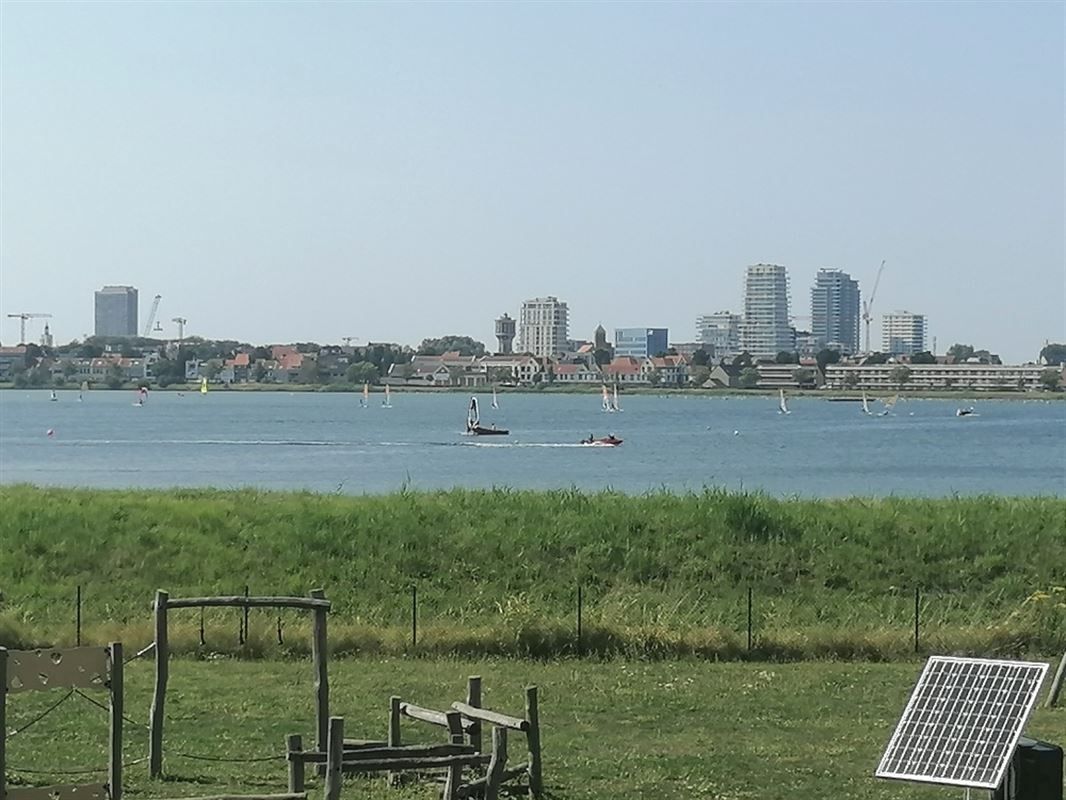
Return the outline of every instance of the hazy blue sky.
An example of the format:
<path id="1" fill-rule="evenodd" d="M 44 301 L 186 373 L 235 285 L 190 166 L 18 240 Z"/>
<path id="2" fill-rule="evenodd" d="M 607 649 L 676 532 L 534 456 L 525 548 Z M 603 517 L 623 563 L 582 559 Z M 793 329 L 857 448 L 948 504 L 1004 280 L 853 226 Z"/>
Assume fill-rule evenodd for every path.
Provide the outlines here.
<path id="1" fill-rule="evenodd" d="M 416 344 L 423 337 L 459 332 L 493 343 L 492 319 L 532 296 L 554 294 L 570 303 L 572 337 L 589 338 L 595 326 L 667 325 L 674 341 L 692 341 L 697 314 L 741 307 L 744 266 L 762 261 L 787 265 L 791 274 L 793 314 L 810 315 L 810 285 L 819 266 L 844 268 L 868 291 L 881 258 L 887 261 L 874 312 L 902 309 L 925 313 L 942 352 L 955 340 L 993 348 L 1012 360 L 1033 359 L 1045 339 L 1065 341 L 1064 3 L 825 3 L 821 4 L 633 3 L 5 3 L 0 3 L 2 178 L 0 312 L 48 311 L 63 342 L 92 330 L 93 291 L 106 283 L 131 283 L 141 290 L 141 323 L 156 292 L 169 336 L 176 314 L 189 318 L 187 333 L 255 341 L 338 340 L 343 336 Z M 0 335 L 6 345 L 18 339 L 18 321 L 4 317 Z"/>

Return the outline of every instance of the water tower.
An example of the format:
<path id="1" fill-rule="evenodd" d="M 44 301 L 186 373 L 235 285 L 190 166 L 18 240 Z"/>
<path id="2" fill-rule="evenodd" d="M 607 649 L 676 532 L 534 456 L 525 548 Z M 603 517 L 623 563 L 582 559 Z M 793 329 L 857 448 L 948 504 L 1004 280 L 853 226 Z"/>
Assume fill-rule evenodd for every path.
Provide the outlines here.
<path id="1" fill-rule="evenodd" d="M 498 353 L 505 355 L 513 354 L 513 343 L 516 333 L 516 325 L 515 320 L 505 313 L 495 321 L 495 332 L 498 342 Z"/>

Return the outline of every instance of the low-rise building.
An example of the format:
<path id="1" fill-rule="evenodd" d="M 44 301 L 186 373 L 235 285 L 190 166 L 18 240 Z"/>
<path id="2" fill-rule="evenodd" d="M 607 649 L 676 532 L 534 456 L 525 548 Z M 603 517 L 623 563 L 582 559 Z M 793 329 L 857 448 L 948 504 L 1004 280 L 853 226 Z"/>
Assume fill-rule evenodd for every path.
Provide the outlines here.
<path id="1" fill-rule="evenodd" d="M 25 345 L 10 347 L 0 347 L 0 380 L 9 381 L 13 379 L 15 373 L 20 371 L 26 368 L 26 357 L 27 349 Z"/>
<path id="2" fill-rule="evenodd" d="M 1035 364 L 1019 365 L 975 364 L 903 364 L 890 362 L 876 365 L 826 365 L 826 386 L 832 389 L 906 390 L 935 389 L 964 389 L 978 391 L 988 391 L 1018 389 L 1031 390 L 1043 388 L 1042 376 L 1047 367 Z"/>

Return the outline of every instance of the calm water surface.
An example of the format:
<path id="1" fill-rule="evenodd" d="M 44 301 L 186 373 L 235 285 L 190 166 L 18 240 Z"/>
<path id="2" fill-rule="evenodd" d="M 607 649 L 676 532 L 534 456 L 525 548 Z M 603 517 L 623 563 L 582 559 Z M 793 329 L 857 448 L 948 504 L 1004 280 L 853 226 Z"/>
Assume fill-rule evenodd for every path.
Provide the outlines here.
<path id="1" fill-rule="evenodd" d="M 555 488 L 697 491 L 705 487 L 759 489 L 773 494 L 834 497 L 851 495 L 1066 494 L 1066 401 L 903 400 L 889 416 L 865 417 L 859 404 L 794 398 L 789 416 L 778 414 L 776 397 L 622 396 L 623 413 L 604 414 L 597 395 L 504 394 L 496 411 L 482 395 L 482 421 L 511 429 L 511 437 L 473 439 L 462 435 L 468 395 L 393 393 L 392 408 L 382 408 L 380 394 L 363 410 L 354 394 L 266 392 L 153 393 L 143 407 L 135 407 L 133 392 L 90 391 L 79 403 L 77 391 L 60 391 L 54 403 L 46 391 L 0 391 L 0 482 L 105 487 L 239 486 L 365 493 L 456 487 Z M 600 437 L 612 432 L 626 440 L 620 448 L 581 447 L 577 442 L 590 433 Z M 976 416 L 959 418 L 953 413 L 960 402 L 976 406 Z"/>

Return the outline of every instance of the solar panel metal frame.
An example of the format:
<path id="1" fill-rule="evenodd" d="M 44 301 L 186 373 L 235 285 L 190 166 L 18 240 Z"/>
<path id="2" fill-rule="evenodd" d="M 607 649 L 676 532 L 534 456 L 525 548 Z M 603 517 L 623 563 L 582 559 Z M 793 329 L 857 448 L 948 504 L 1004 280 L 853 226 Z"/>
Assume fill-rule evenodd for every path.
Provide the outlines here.
<path id="1" fill-rule="evenodd" d="M 970 788 L 997 789 L 1001 784 L 1025 725 L 1032 711 L 1048 668 L 1046 663 L 934 656 L 927 661 L 875 772 L 876 777 Z M 976 724 L 964 725 L 957 716 L 943 718 L 945 709 L 955 711 L 967 706 L 992 706 L 976 713 L 979 721 L 1000 723 L 998 728 L 983 728 L 981 733 L 994 732 L 998 737 L 994 752 L 979 754 L 981 758 L 995 759 L 995 770 L 989 764 L 978 768 L 971 755 L 959 750 L 968 743 L 989 746 L 989 739 L 966 739 L 975 730 Z M 915 725 L 932 727 L 933 733 L 922 734 L 927 744 L 931 740 L 937 751 L 950 753 L 959 763 L 949 766 L 950 774 L 941 774 L 949 770 L 906 771 L 899 768 L 915 760 L 915 754 L 906 759 L 906 748 L 916 746 L 912 730 Z M 942 665 L 963 665 L 946 683 L 940 684 L 930 679 L 942 675 L 935 668 Z M 950 693 L 959 691 L 966 678 L 974 678 L 975 674 L 979 682 L 966 697 L 950 697 Z M 995 688 L 987 684 L 1003 679 L 1023 682 L 1022 687 Z M 922 722 L 921 715 L 938 713 L 942 717 Z M 1002 708 L 1014 704 L 1017 713 L 1002 714 Z M 938 768 L 944 764 L 941 756 L 935 756 L 934 766 Z M 989 697 L 993 691 L 1007 695 L 1006 699 Z M 984 780 L 974 776 L 977 772 L 984 773 Z M 972 668 L 988 671 L 984 675 Z"/>

